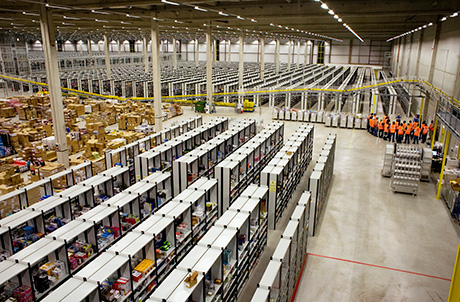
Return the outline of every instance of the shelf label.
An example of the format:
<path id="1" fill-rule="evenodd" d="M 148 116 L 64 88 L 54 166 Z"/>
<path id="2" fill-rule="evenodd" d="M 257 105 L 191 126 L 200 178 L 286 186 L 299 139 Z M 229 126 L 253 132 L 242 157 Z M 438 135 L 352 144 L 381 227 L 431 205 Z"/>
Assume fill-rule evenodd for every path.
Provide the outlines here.
<path id="1" fill-rule="evenodd" d="M 272 180 L 271 182 L 270 180 L 270 184 L 269 191 L 272 192 L 276 192 L 276 181 Z"/>

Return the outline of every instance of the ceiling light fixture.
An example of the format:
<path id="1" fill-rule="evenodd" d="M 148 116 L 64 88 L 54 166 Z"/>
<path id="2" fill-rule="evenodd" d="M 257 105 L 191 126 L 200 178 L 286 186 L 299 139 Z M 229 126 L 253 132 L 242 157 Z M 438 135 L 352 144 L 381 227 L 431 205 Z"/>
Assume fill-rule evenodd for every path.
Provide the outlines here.
<path id="1" fill-rule="evenodd" d="M 39 14 L 33 13 L 29 13 L 24 11 L 23 13 L 22 11 L 22 14 L 27 15 L 35 16 L 39 16 Z"/>
<path id="2" fill-rule="evenodd" d="M 251 19 L 251 22 L 257 22 L 255 19 Z"/>
<path id="3" fill-rule="evenodd" d="M 338 15 L 334 15 L 334 19 L 339 19 L 339 16 Z"/>
<path id="4" fill-rule="evenodd" d="M 327 12 L 331 15 L 335 15 L 334 11 L 330 10 Z"/>
<path id="5" fill-rule="evenodd" d="M 219 12 L 218 14 L 224 16 L 229 16 L 229 15 L 220 11 Z"/>
<path id="6" fill-rule="evenodd" d="M 237 17 L 236 15 L 236 18 L 241 20 L 245 20 L 246 19 L 238 15 Z"/>
<path id="7" fill-rule="evenodd" d="M 201 8 L 197 6 L 195 6 L 194 9 L 200 11 L 206 12 L 209 11 L 203 8 Z"/>
<path id="8" fill-rule="evenodd" d="M 53 5 L 51 5 L 47 3 L 48 4 L 45 4 L 46 7 L 58 9 L 68 10 L 72 10 L 72 8 L 65 7 Z"/>
<path id="9" fill-rule="evenodd" d="M 181 4 L 178 3 L 165 0 L 161 0 L 161 2 L 166 4 L 178 6 Z"/>
<path id="10" fill-rule="evenodd" d="M 446 21 L 447 19 L 447 17 L 444 17 L 440 20 L 442 21 Z"/>
<path id="11" fill-rule="evenodd" d="M 106 15 L 110 14 L 109 13 L 100 11 L 92 10 L 91 11 L 92 13 L 96 13 Z"/>
<path id="12" fill-rule="evenodd" d="M 456 12 L 451 15 L 449 16 L 453 18 L 458 16 L 458 12 Z"/>
<path id="13" fill-rule="evenodd" d="M 73 20 L 82 20 L 80 18 L 74 17 L 63 16 L 64 19 Z"/>
<path id="14" fill-rule="evenodd" d="M 322 3 L 321 5 L 321 9 L 322 8 L 326 10 L 328 10 L 329 9 L 326 3 Z"/>
<path id="15" fill-rule="evenodd" d="M 431 21 L 428 25 L 428 26 L 432 26 L 433 24 Z"/>

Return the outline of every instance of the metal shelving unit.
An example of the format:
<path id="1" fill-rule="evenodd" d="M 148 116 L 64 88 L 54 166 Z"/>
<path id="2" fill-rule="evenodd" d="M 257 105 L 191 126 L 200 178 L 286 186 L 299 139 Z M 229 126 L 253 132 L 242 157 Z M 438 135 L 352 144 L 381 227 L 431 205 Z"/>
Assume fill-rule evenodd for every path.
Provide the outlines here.
<path id="1" fill-rule="evenodd" d="M 309 186 L 309 190 L 311 193 L 312 202 L 309 214 L 309 235 L 314 236 L 316 228 L 316 225 L 318 221 L 325 204 L 327 195 L 333 175 L 336 143 L 336 136 L 331 134 L 330 134 L 327 139 L 325 144 L 321 152 L 318 160 L 310 177 Z"/>
<path id="2" fill-rule="evenodd" d="M 409 193 L 415 195 L 417 194 L 421 175 L 422 164 L 421 159 L 422 151 L 420 147 L 411 145 L 398 144 L 396 148 L 393 164 L 393 168 L 390 185 L 393 192 Z"/>
<path id="3" fill-rule="evenodd" d="M 295 290 L 297 281 L 301 278 L 302 272 L 302 267 L 306 257 L 306 251 L 308 239 L 308 208 L 311 201 L 309 192 L 304 192 L 299 200 L 297 205 L 270 259 L 270 261 L 258 285 L 258 287 L 251 301 L 255 302 L 264 301 L 277 301 L 284 302 L 291 301 Z"/>
<path id="4" fill-rule="evenodd" d="M 260 173 L 260 183 L 270 188 L 268 203 L 269 221 L 269 229 L 275 229 L 296 187 L 311 161 L 313 145 L 313 137 L 314 129 L 312 125 L 305 125 L 300 127 L 286 143 L 283 147 Z"/>

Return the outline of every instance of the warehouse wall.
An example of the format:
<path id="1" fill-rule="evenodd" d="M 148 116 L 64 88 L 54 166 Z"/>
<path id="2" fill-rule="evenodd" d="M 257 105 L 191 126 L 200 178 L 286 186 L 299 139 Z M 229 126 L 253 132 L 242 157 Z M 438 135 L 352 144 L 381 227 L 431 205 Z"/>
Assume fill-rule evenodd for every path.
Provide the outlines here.
<path id="1" fill-rule="evenodd" d="M 338 64 L 365 64 L 382 65 L 384 60 L 384 54 L 392 49 L 390 44 L 382 41 L 368 41 L 362 43 L 355 39 L 353 40 L 344 40 L 344 42 L 326 42 L 325 49 L 325 63 Z M 229 54 L 231 62 L 238 62 L 239 54 L 239 41 L 232 42 L 229 48 L 228 41 L 220 41 L 219 49 L 220 53 L 220 61 L 228 61 Z M 317 63 L 317 42 L 310 42 L 300 44 L 300 53 L 299 64 L 305 64 L 305 46 L 307 50 L 306 64 Z M 245 62 L 260 62 L 260 48 L 259 41 L 254 41 L 250 42 L 246 42 L 244 48 L 245 58 Z M 183 60 L 193 61 L 195 57 L 195 40 L 188 43 L 177 41 L 177 51 L 182 54 Z M 76 45 L 67 40 L 63 46 L 63 51 L 88 51 L 88 44 L 79 40 Z M 265 43 L 265 63 L 273 63 L 275 58 L 275 41 L 271 41 Z M 280 46 L 280 63 L 288 63 L 289 44 L 283 41 Z M 297 48 L 297 42 L 293 41 L 291 48 L 291 63 L 297 64 L 299 51 Z M 173 53 L 173 42 L 163 41 L 160 48 L 160 53 Z M 93 52 L 104 52 L 103 41 L 92 41 L 91 48 Z M 199 61 L 206 61 L 206 44 L 203 42 L 199 42 Z M 41 42 L 37 41 L 28 45 L 31 51 L 43 51 Z M 129 52 L 129 41 L 124 41 L 120 43 L 120 52 Z M 135 52 L 142 52 L 143 48 L 143 41 L 135 41 Z M 111 52 L 118 52 L 118 45 L 116 41 L 111 41 L 109 48 Z M 148 51 L 151 52 L 151 46 L 149 41 L 148 46 Z"/>
<path id="2" fill-rule="evenodd" d="M 403 78 L 419 78 L 430 82 L 436 87 L 455 98 L 460 99 L 460 17 L 455 18 L 448 18 L 447 21 L 440 22 L 440 31 L 438 48 L 435 53 L 434 46 L 436 31 L 436 25 L 432 26 L 403 37 L 392 42 L 392 63 L 391 68 L 394 75 Z M 433 116 L 435 109 L 435 100 L 429 103 L 428 112 L 428 116 Z M 432 76 L 430 79 L 430 71 L 432 71 Z"/>
<path id="3" fill-rule="evenodd" d="M 385 53 L 391 51 L 391 44 L 383 41 L 368 41 L 362 43 L 355 39 L 351 43 L 351 39 L 343 42 L 327 42 L 325 46 L 325 63 L 338 64 L 362 64 L 383 65 Z M 229 49 L 227 41 L 220 41 L 219 52 L 220 50 L 220 61 L 228 61 L 228 57 L 229 53 L 232 62 L 237 62 L 239 55 L 239 42 L 232 42 Z M 317 42 L 308 42 L 307 44 L 303 43 L 300 46 L 300 64 L 304 64 L 305 60 L 305 47 L 307 47 L 307 63 L 316 63 L 317 59 Z M 244 43 L 245 62 L 260 62 L 260 50 L 258 41 Z M 273 63 L 275 56 L 275 41 L 265 43 L 265 63 Z M 185 58 L 190 61 L 194 61 L 195 40 L 187 44 L 183 44 L 181 50 Z M 280 62 L 287 63 L 288 61 L 289 43 L 285 42 L 280 44 Z M 206 44 L 200 41 L 199 48 L 199 61 L 206 61 Z M 291 63 L 296 64 L 298 54 L 297 43 L 293 41 L 293 47 L 291 47 Z M 172 47 L 169 47 L 167 51 L 172 52 Z M 186 51 L 188 52 L 186 57 L 185 55 Z"/>

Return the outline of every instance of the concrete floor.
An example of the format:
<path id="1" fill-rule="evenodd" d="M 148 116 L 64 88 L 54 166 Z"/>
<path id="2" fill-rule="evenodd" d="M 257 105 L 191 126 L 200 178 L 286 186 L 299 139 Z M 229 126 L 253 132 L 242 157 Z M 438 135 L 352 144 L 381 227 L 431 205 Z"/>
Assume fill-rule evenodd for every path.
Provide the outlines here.
<path id="1" fill-rule="evenodd" d="M 316 237 L 309 238 L 306 266 L 300 282 L 295 301 L 447 301 L 460 233 L 460 227 L 451 220 L 444 202 L 435 198 L 435 183 L 421 183 L 417 196 L 392 193 L 389 188 L 389 179 L 381 176 L 385 143 L 362 130 L 327 128 L 319 124 L 315 124 L 313 164 L 316 159 L 328 133 L 337 133 L 337 144 L 334 177 L 326 206 L 320 219 Z M 269 232 L 268 245 L 258 265 L 252 274 L 238 301 L 245 302 L 250 300 L 294 208 L 303 190 L 307 189 L 308 177 L 313 167 L 312 163 L 298 187 L 285 213 L 277 230 Z M 265 107 L 253 113 L 235 114 L 231 108 L 218 108 L 216 115 L 202 115 L 205 122 L 217 115 L 234 118 L 255 118 L 266 126 L 271 120 L 271 110 Z M 286 139 L 299 126 L 300 122 L 285 122 Z M 186 108 L 181 120 L 194 114 L 190 108 Z M 166 122 L 167 126 L 179 119 L 173 119 Z"/>

